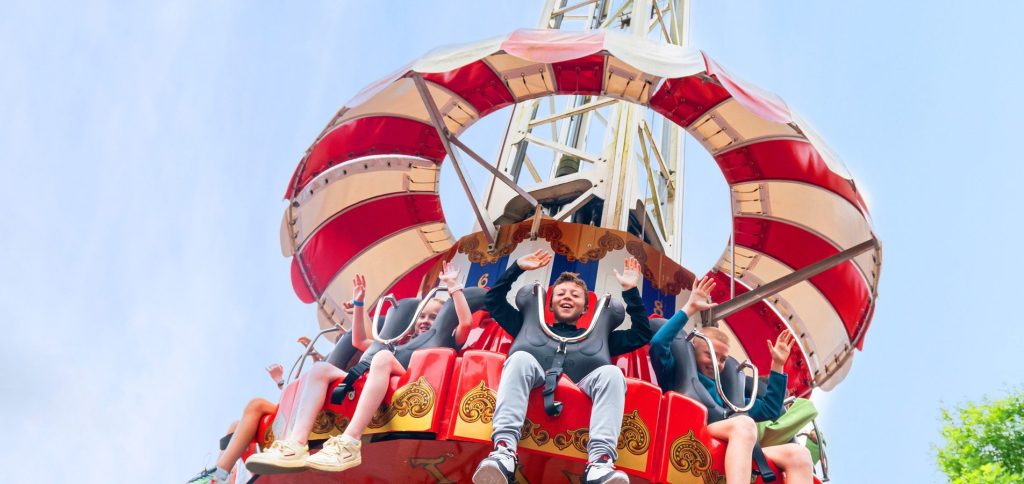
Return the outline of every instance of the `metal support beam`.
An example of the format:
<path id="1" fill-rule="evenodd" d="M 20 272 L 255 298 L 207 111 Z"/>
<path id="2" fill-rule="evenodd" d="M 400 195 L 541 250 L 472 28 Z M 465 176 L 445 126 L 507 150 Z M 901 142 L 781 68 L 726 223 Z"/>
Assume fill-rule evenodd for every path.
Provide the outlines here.
<path id="1" fill-rule="evenodd" d="M 482 204 L 476 198 L 469 183 L 458 154 L 452 147 L 448 137 L 448 132 L 438 108 L 432 97 L 424 80 L 418 75 L 414 75 L 413 79 L 422 100 L 430 116 L 432 123 L 447 154 L 451 160 L 464 191 L 471 203 L 477 222 L 489 243 L 492 247 L 496 239 L 497 230 Z"/>
<path id="2" fill-rule="evenodd" d="M 710 310 L 701 312 L 704 325 L 710 325 L 714 322 L 728 317 L 754 304 L 763 299 L 778 293 L 842 263 L 846 262 L 867 251 L 878 247 L 878 241 L 873 238 L 855 246 L 805 267 L 725 302 Z"/>
<path id="3" fill-rule="evenodd" d="M 524 135 L 524 139 L 529 141 L 537 145 L 546 147 L 555 151 L 574 156 L 595 163 L 599 162 L 600 158 L 585 151 L 581 150 L 559 143 L 540 138 L 528 133 Z"/>
<path id="4" fill-rule="evenodd" d="M 490 173 L 511 188 L 519 195 L 523 197 L 532 206 L 536 206 L 538 202 L 535 198 L 504 173 L 493 166 L 455 136 L 449 133 L 447 135 L 448 141 L 454 144 Z"/>
<path id="5" fill-rule="evenodd" d="M 532 128 L 538 125 L 550 123 L 582 113 L 586 112 L 619 102 L 612 98 L 606 98 L 601 100 L 595 101 L 552 115 L 530 121 L 528 125 Z"/>
<path id="6" fill-rule="evenodd" d="M 645 119 L 640 121 L 641 129 L 646 136 L 659 167 L 662 178 L 666 181 L 669 191 L 670 197 L 675 191 L 675 184 L 672 178 L 673 173 L 667 166 L 655 140 L 648 124 Z"/>

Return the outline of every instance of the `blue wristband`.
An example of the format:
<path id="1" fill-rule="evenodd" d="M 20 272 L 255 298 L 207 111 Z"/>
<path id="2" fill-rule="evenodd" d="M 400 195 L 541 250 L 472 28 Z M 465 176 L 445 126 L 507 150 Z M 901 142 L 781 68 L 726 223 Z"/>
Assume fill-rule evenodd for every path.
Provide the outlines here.
<path id="1" fill-rule="evenodd" d="M 362 301 L 353 300 L 352 302 L 353 306 L 362 307 L 364 306 L 364 302 Z"/>

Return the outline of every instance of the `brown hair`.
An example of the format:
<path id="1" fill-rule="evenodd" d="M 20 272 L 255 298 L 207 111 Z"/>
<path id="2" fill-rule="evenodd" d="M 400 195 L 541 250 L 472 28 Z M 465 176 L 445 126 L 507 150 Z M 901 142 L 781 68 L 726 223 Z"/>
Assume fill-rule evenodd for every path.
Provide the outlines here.
<path id="1" fill-rule="evenodd" d="M 552 289 L 562 283 L 571 283 L 580 287 L 584 292 L 584 311 L 588 310 L 589 302 L 589 296 L 587 295 L 588 289 L 586 282 L 580 278 L 578 273 L 568 272 L 562 272 L 552 285 Z M 549 304 L 553 305 L 553 301 L 549 300 Z"/>

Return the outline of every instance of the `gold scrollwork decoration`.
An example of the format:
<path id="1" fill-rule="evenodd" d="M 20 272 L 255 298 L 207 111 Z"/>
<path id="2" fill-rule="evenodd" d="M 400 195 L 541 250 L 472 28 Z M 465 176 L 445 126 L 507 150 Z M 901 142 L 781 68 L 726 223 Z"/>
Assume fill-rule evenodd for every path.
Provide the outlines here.
<path id="1" fill-rule="evenodd" d="M 480 383 L 464 395 L 460 402 L 459 409 L 459 418 L 463 421 L 468 423 L 479 422 L 486 424 L 491 423 L 494 413 L 496 405 L 496 392 L 486 386 L 484 381 L 480 381 Z"/>
<path id="2" fill-rule="evenodd" d="M 260 448 L 265 450 L 269 448 L 270 446 L 276 439 L 271 426 L 268 426 L 266 430 L 260 443 Z"/>
<path id="3" fill-rule="evenodd" d="M 415 418 L 421 418 L 427 415 L 434 406 L 435 398 L 434 390 L 424 376 L 403 386 L 395 392 L 390 405 L 381 405 L 369 423 L 369 428 L 379 428 L 385 426 L 396 416 L 406 416 L 410 415 Z"/>
<path id="4" fill-rule="evenodd" d="M 543 446 L 551 440 L 548 432 L 542 429 L 540 425 L 533 422 L 528 418 L 526 418 L 521 431 L 522 436 L 531 440 L 538 446 Z"/>
<path id="5" fill-rule="evenodd" d="M 587 453 L 587 445 L 589 442 L 589 429 L 574 429 L 556 435 L 553 440 L 555 446 L 560 450 L 564 450 L 570 446 L 582 453 Z"/>
<path id="6" fill-rule="evenodd" d="M 649 450 L 651 441 L 649 430 L 639 416 L 638 412 L 635 408 L 632 412 L 623 416 L 622 426 L 617 444 L 617 448 L 625 450 L 634 455 L 642 455 Z"/>
<path id="7" fill-rule="evenodd" d="M 325 409 L 323 410 L 317 415 L 312 428 L 312 433 L 317 434 L 323 434 L 328 433 L 335 427 L 335 423 L 338 416 L 334 411 Z"/>
<path id="8" fill-rule="evenodd" d="M 702 479 L 705 484 L 719 484 L 725 482 L 724 476 L 711 469 L 712 459 L 710 452 L 704 444 L 695 438 L 692 429 L 687 434 L 676 439 L 671 445 L 669 458 L 672 465 L 678 472 L 687 473 Z"/>

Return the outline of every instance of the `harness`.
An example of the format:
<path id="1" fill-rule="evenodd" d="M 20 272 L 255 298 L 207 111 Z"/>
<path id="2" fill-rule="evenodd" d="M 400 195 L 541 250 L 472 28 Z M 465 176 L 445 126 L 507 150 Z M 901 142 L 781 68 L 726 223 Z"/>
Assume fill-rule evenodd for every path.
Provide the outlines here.
<path id="1" fill-rule="evenodd" d="M 608 345 L 608 334 L 622 322 L 626 313 L 621 302 L 613 300 L 606 294 L 596 304 L 593 320 L 583 333 L 569 337 L 555 334 L 544 321 L 544 291 L 538 282 L 522 287 L 517 293 L 515 301 L 523 317 L 523 325 L 513 342 L 509 355 L 523 350 L 532 355 L 545 370 L 543 392 L 546 413 L 551 416 L 560 415 L 563 404 L 555 399 L 555 391 L 559 377 L 564 373 L 577 383 L 595 369 L 611 363 Z"/>

